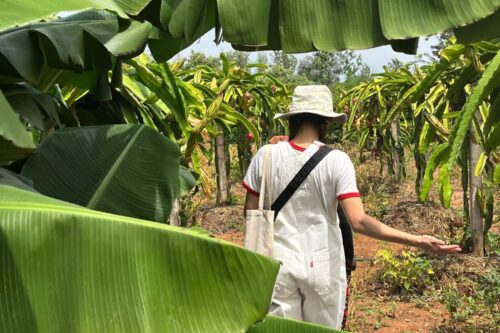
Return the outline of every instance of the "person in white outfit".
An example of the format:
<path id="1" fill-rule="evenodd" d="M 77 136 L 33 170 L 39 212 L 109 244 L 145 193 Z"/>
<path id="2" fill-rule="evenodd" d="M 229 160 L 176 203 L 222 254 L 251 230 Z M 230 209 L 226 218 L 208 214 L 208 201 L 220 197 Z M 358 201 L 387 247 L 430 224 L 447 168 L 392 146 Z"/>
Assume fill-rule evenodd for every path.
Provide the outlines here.
<path id="1" fill-rule="evenodd" d="M 272 303 L 269 310 L 271 314 L 297 320 L 301 320 L 326 326 L 337 329 L 341 328 L 346 296 L 346 274 L 342 238 L 337 217 L 337 206 L 339 202 L 353 230 L 381 240 L 395 242 L 417 247 L 436 254 L 456 253 L 461 249 L 456 245 L 445 245 L 443 241 L 430 236 L 412 235 L 390 227 L 365 214 L 355 178 L 355 172 L 350 158 L 343 151 L 333 150 L 327 154 L 311 172 L 279 212 L 274 223 L 274 257 L 282 263 L 275 287 Z M 307 161 L 322 146 L 327 127 L 332 122 L 344 123 L 347 115 L 334 112 L 331 93 L 327 86 L 299 86 L 295 89 L 289 113 L 279 114 L 274 119 L 288 119 L 289 123 L 290 141 L 277 143 L 271 147 L 271 199 L 275 200 Z M 245 210 L 256 209 L 258 205 L 264 151 L 262 147 L 254 157 L 244 178 L 243 184 L 247 191 Z"/>

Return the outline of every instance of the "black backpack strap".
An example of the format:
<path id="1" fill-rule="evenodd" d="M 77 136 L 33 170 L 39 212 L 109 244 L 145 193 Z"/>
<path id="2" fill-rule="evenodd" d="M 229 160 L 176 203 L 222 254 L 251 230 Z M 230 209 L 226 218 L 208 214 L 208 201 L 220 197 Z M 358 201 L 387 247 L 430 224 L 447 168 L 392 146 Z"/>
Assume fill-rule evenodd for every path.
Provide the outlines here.
<path id="1" fill-rule="evenodd" d="M 346 263 L 346 267 L 348 271 L 353 271 L 356 267 L 356 263 L 354 257 L 354 248 L 352 230 L 349 222 L 339 202 L 337 212 L 339 220 L 339 225 L 341 232 L 343 243 L 345 257 Z"/>
<path id="2" fill-rule="evenodd" d="M 316 166 L 332 149 L 324 145 L 302 166 L 302 167 L 272 205 L 271 208 L 275 213 L 274 217 L 276 218 L 279 212 L 284 206 L 295 192 L 300 186 L 307 177 Z"/>

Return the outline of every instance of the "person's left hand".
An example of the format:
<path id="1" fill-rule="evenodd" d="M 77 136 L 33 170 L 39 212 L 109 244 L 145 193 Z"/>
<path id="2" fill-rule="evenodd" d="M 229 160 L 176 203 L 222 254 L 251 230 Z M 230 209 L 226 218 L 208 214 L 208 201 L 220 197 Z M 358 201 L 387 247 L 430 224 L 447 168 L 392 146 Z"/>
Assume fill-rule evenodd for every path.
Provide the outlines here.
<path id="1" fill-rule="evenodd" d="M 424 235 L 422 236 L 418 236 L 418 242 L 417 246 L 422 249 L 429 253 L 437 255 L 443 255 L 456 253 L 461 251 L 460 245 L 446 245 L 444 241 L 428 235 Z"/>
<path id="2" fill-rule="evenodd" d="M 289 141 L 289 136 L 279 135 L 277 136 L 272 137 L 269 141 L 270 144 L 275 144 L 281 141 Z"/>

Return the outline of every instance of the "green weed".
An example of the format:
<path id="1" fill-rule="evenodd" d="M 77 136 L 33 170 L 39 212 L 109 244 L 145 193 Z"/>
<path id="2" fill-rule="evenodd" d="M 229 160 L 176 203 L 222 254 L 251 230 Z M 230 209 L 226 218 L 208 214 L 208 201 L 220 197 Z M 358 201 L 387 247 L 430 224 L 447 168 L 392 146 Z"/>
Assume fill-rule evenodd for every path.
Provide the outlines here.
<path id="1" fill-rule="evenodd" d="M 375 264 L 380 266 L 379 275 L 379 279 L 390 287 L 393 292 L 408 294 L 414 293 L 421 294 L 426 287 L 433 283 L 434 273 L 431 262 L 426 257 L 420 257 L 411 252 L 403 251 L 400 256 L 396 257 L 393 251 L 386 249 L 381 249 L 376 254 Z"/>

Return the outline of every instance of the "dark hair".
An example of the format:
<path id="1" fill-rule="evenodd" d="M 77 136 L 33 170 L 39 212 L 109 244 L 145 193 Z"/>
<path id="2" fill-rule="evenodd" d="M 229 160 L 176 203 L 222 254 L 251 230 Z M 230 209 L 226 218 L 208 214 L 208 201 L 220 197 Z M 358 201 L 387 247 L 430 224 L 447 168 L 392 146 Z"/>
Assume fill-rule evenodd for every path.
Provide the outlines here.
<path id="1" fill-rule="evenodd" d="M 302 113 L 289 117 L 289 137 L 292 141 L 298 133 L 301 127 L 307 124 L 312 125 L 317 131 L 319 135 L 319 141 L 325 142 L 326 138 L 328 123 L 328 118 L 320 116 L 315 114 L 309 113 Z"/>

